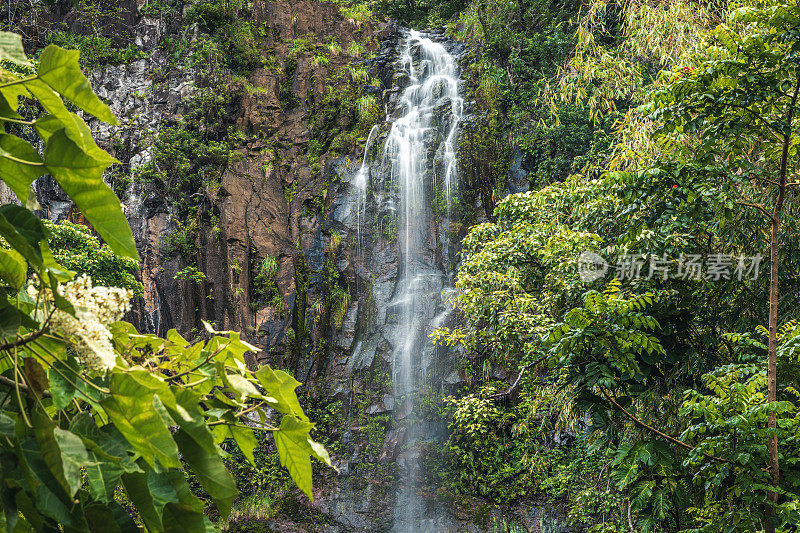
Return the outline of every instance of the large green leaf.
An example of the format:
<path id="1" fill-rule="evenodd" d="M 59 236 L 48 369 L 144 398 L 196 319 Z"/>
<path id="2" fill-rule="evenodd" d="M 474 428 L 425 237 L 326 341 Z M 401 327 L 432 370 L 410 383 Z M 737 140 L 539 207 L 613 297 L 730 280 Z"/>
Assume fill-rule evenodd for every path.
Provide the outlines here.
<path id="1" fill-rule="evenodd" d="M 60 129 L 65 129 L 68 137 L 91 156 L 97 158 L 96 154 L 101 150 L 95 143 L 93 139 L 86 139 L 86 132 L 88 128 L 82 118 L 71 112 L 66 106 L 61 97 L 46 84 L 40 80 L 35 79 L 25 83 L 25 88 L 30 92 L 31 96 L 35 97 L 48 114 L 37 119 L 34 124 L 34 128 L 46 144 L 52 135 Z M 99 159 L 104 160 L 110 157 L 104 152 Z M 88 142 L 93 147 L 88 150 L 84 149 Z"/>
<path id="2" fill-rule="evenodd" d="M 165 533 L 216 533 L 216 530 L 204 513 L 184 504 L 168 503 L 163 510 L 164 529 Z"/>
<path id="3" fill-rule="evenodd" d="M 52 476 L 53 476 L 69 498 L 74 496 L 81 484 L 81 469 L 89 463 L 89 458 L 85 448 L 79 437 L 68 431 L 55 426 L 50 418 L 36 410 L 33 414 L 33 432 L 43 460 Z"/>
<path id="4" fill-rule="evenodd" d="M 664 519 L 669 511 L 669 502 L 666 494 L 664 490 L 659 490 L 652 496 L 653 506 L 653 513 L 657 519 Z"/>
<path id="5" fill-rule="evenodd" d="M 121 435 L 113 436 L 97 427 L 91 416 L 84 412 L 74 417 L 70 424 L 70 430 L 79 435 L 90 457 L 90 463 L 85 467 L 87 485 L 91 496 L 96 500 L 106 503 L 114 501 L 115 490 L 123 473 L 142 471 L 130 459 L 125 449 L 125 442 Z"/>
<path id="6" fill-rule="evenodd" d="M 21 315 L 19 311 L 15 306 L 10 304 L 4 297 L 0 301 L 0 338 L 5 339 L 15 337 L 19 331 L 21 324 Z"/>
<path id="7" fill-rule="evenodd" d="M 116 162 L 113 158 L 96 144 L 91 131 L 82 118 L 75 114 L 70 112 L 64 107 L 53 114 L 42 117 L 34 123 L 34 127 L 41 137 L 45 142 L 49 141 L 50 137 L 61 129 L 65 130 L 67 136 L 83 151 L 91 157 L 99 161 Z"/>
<path id="8" fill-rule="evenodd" d="M 177 422 L 181 429 L 173 435 L 183 458 L 189 465 L 204 488 L 213 499 L 223 517 L 227 517 L 230 511 L 231 506 L 238 493 L 234 479 L 225 467 L 214 442 L 213 436 L 205 422 L 204 415 L 198 404 L 199 396 L 191 390 L 181 389 L 174 393 L 177 404 L 174 408 L 168 408 L 173 418 Z"/>
<path id="9" fill-rule="evenodd" d="M 0 132 L 0 177 L 11 189 L 21 202 L 26 202 L 29 196 L 31 183 L 39 177 L 45 174 L 46 170 L 38 153 L 28 142 L 16 136 Z"/>
<path id="10" fill-rule="evenodd" d="M 308 418 L 304 413 L 295 392 L 300 383 L 287 373 L 279 370 L 277 371 L 272 370 L 270 366 L 265 365 L 256 372 L 256 377 L 268 396 L 276 399 L 277 403 L 271 403 L 271 406 L 282 413 L 294 415 L 308 422 Z"/>
<path id="11" fill-rule="evenodd" d="M 36 266 L 41 267 L 43 263 L 40 245 L 41 241 L 45 240 L 45 231 L 40 219 L 26 208 L 12 204 L 7 204 L 0 207 L 0 235 L 19 253 L 27 260 Z"/>
<path id="12" fill-rule="evenodd" d="M 94 93 L 89 82 L 81 72 L 79 64 L 79 52 L 75 50 L 66 50 L 54 45 L 50 45 L 45 48 L 40 57 L 38 77 L 54 90 L 86 112 L 110 124 L 119 125 L 118 121 L 108 106 L 101 101 Z"/>
<path id="13" fill-rule="evenodd" d="M 85 411 L 75 416 L 70 423 L 70 430 L 81 437 L 88 451 L 106 460 L 111 461 L 118 465 L 126 472 L 141 472 L 140 468 L 131 458 L 128 453 L 129 449 L 129 444 L 113 424 L 107 424 L 102 427 L 97 426 L 94 418 Z"/>
<path id="14" fill-rule="evenodd" d="M 116 522 L 113 512 L 107 506 L 100 503 L 90 503 L 84 507 L 84 512 L 90 533 L 121 533 L 122 531 L 120 527 Z"/>
<path id="15" fill-rule="evenodd" d="M 28 66 L 31 64 L 26 56 L 23 45 L 21 36 L 15 33 L 2 31 L 0 34 L 0 61 L 8 61 L 20 66 Z"/>
<path id="16" fill-rule="evenodd" d="M 1 411 L 0 413 L 0 435 L 4 435 L 10 439 L 15 439 L 15 428 L 16 424 L 14 420 Z"/>
<path id="17" fill-rule="evenodd" d="M 176 469 L 158 473 L 148 468 L 146 464 L 141 464 L 144 470 L 142 474 L 124 474 L 123 479 L 123 484 L 129 498 L 136 508 L 148 531 L 154 532 L 171 531 L 184 531 L 184 524 L 195 526 L 206 523 L 198 520 L 203 514 L 203 503 L 191 493 L 191 489 L 186 482 L 184 471 Z M 205 531 L 205 526 L 188 530 L 191 531 Z"/>
<path id="18" fill-rule="evenodd" d="M 116 501 L 102 503 L 92 502 L 83 507 L 85 517 L 87 521 L 88 529 L 90 533 L 139 533 L 141 530 L 136 524 L 128 511 L 120 506 Z"/>
<path id="19" fill-rule="evenodd" d="M 122 211 L 119 200 L 113 192 L 102 180 L 103 173 L 109 164 L 115 161 L 111 157 L 101 160 L 96 159 L 87 154 L 62 130 L 51 135 L 46 147 L 44 157 L 47 167 L 59 184 L 116 254 L 138 260 L 139 258 L 130 228 Z"/>
<path id="20" fill-rule="evenodd" d="M 80 438 L 72 432 L 55 427 L 53 431 L 55 440 L 59 448 L 61 459 L 64 477 L 69 484 L 70 495 L 74 496 L 81 484 L 81 469 L 89 466 L 92 462 Z"/>
<path id="21" fill-rule="evenodd" d="M 255 458 L 253 452 L 257 444 L 257 440 L 252 429 L 235 425 L 230 427 L 230 432 L 246 459 L 255 467 Z"/>
<path id="22" fill-rule="evenodd" d="M 120 528 L 123 533 L 141 533 L 141 528 L 136 523 L 128 510 L 124 508 L 115 501 L 107 503 L 107 506 L 111 509 L 116 523 Z"/>
<path id="23" fill-rule="evenodd" d="M 122 475 L 122 482 L 128 498 L 136 509 L 147 531 L 154 533 L 158 533 L 163 531 L 163 527 L 161 519 L 161 512 L 163 508 L 163 504 L 159 505 L 153 496 L 148 485 L 148 472 L 131 473 Z"/>
<path id="24" fill-rule="evenodd" d="M 211 453 L 205 450 L 201 442 L 206 439 L 206 432 L 211 439 L 211 432 L 195 429 L 192 434 L 182 428 L 174 434 L 174 438 L 184 459 L 195 474 L 203 487 L 213 499 L 222 517 L 227 518 L 234 500 L 238 494 L 235 481 L 224 465 L 221 458 L 217 452 Z"/>
<path id="25" fill-rule="evenodd" d="M 17 252 L 13 250 L 8 250 L 0 248 L 0 277 L 10 286 L 16 290 L 20 289 L 26 280 L 27 276 L 27 265 L 23 257 Z"/>
<path id="26" fill-rule="evenodd" d="M 262 395 L 250 381 L 240 374 L 234 373 L 224 374 L 224 378 L 230 388 L 238 393 L 240 403 L 243 402 L 248 398 L 262 398 Z"/>
<path id="27" fill-rule="evenodd" d="M 69 362 L 60 360 L 55 361 L 53 364 L 56 368 L 52 368 L 48 369 L 48 375 L 50 386 L 50 390 L 54 407 L 58 410 L 65 408 L 72 400 L 75 397 L 76 389 L 73 382 L 67 378 L 75 371 L 79 371 L 77 364 L 72 358 Z"/>
<path id="28" fill-rule="evenodd" d="M 285 415 L 281 421 L 279 430 L 273 433 L 281 464 L 286 467 L 295 483 L 313 501 L 312 486 L 312 469 L 310 457 L 312 451 L 309 442 L 309 434 L 314 425 L 290 415 Z"/>
<path id="29" fill-rule="evenodd" d="M 154 405 L 154 391 L 133 378 L 125 372 L 113 372 L 111 379 L 111 395 L 101 402 L 110 419 L 128 441 L 150 465 L 155 465 L 156 458 L 166 468 L 180 468 L 177 447 L 166 424 Z"/>

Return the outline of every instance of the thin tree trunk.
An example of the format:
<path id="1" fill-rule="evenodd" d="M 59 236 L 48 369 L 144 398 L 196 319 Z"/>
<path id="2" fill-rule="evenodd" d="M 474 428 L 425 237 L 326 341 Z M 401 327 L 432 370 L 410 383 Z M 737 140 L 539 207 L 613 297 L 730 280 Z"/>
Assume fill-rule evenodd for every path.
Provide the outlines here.
<path id="1" fill-rule="evenodd" d="M 800 75 L 798 75 L 793 96 L 787 114 L 787 128 L 784 134 L 778 189 L 778 193 L 772 214 L 771 227 L 770 260 L 769 312 L 768 323 L 768 360 L 767 364 L 768 392 L 767 401 L 771 404 L 777 400 L 777 342 L 779 283 L 778 275 L 780 240 L 780 230 L 781 216 L 785 197 L 788 159 L 794 113 L 800 87 Z M 777 419 L 774 413 L 768 418 L 768 428 L 773 431 L 768 440 L 769 466 L 771 474 L 773 487 L 779 487 L 780 477 L 780 464 L 776 431 L 777 427 Z M 775 533 L 775 507 L 778 501 L 778 492 L 771 489 L 768 493 L 769 504 L 766 510 L 765 533 Z"/>
<path id="2" fill-rule="evenodd" d="M 778 259 L 780 232 L 780 209 L 782 203 L 784 191 L 784 178 L 782 174 L 780 181 L 779 191 L 771 223 L 770 268 L 769 310 L 768 327 L 768 360 L 767 364 L 768 392 L 767 400 L 770 404 L 776 401 L 777 385 L 777 330 L 779 289 L 778 276 Z M 772 477 L 772 484 L 777 487 L 779 482 L 779 456 L 776 436 L 773 432 L 768 441 L 769 467 Z M 777 502 L 778 495 L 776 491 L 771 490 L 767 492 L 769 502 L 766 513 L 765 533 L 774 533 L 775 529 L 774 519 L 775 515 L 774 506 Z M 775 430 L 777 426 L 774 412 L 768 419 L 768 428 Z"/>

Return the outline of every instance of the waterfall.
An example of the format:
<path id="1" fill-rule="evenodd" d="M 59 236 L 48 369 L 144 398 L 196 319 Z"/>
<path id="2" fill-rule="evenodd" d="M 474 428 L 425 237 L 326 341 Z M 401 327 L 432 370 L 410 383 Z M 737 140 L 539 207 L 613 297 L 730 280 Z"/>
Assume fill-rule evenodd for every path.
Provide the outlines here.
<path id="1" fill-rule="evenodd" d="M 399 109 L 401 115 L 394 120 L 383 151 L 391 160 L 391 177 L 399 192 L 401 261 L 403 266 L 395 303 L 400 316 L 399 325 L 401 344 L 395 351 L 393 363 L 395 396 L 401 396 L 413 392 L 418 384 L 412 375 L 414 366 L 412 356 L 421 342 L 431 342 L 424 337 L 425 327 L 427 300 L 440 297 L 431 293 L 430 288 L 442 289 L 440 278 L 444 273 L 431 265 L 426 253 L 431 225 L 430 216 L 432 198 L 425 198 L 426 182 L 431 180 L 433 187 L 428 189 L 436 192 L 438 187 L 449 209 L 455 176 L 455 136 L 463 108 L 463 101 L 459 94 L 459 80 L 456 60 L 443 46 L 415 31 L 411 31 L 405 41 L 404 50 L 398 68 L 409 75 L 409 84 L 402 94 Z M 445 176 L 438 176 L 432 157 L 440 157 Z M 442 103 L 450 109 L 441 109 Z"/>
<path id="2" fill-rule="evenodd" d="M 374 125 L 371 130 L 366 141 L 364 154 L 361 165 L 354 179 L 354 185 L 356 189 L 357 229 L 357 244 L 360 251 L 362 245 L 361 238 L 363 221 L 365 217 L 367 187 L 368 183 L 370 166 L 367 161 L 375 138 L 379 131 L 379 125 Z"/>
<path id="3" fill-rule="evenodd" d="M 418 490 L 420 474 L 418 445 L 434 437 L 423 422 L 415 417 L 414 402 L 434 361 L 435 349 L 429 335 L 439 325 L 449 308 L 446 296 L 452 293 L 452 266 L 447 258 L 450 248 L 447 238 L 452 196 L 457 189 L 456 139 L 459 122 L 464 111 L 464 101 L 459 92 L 459 75 L 457 61 L 444 45 L 419 32 L 411 30 L 404 35 L 395 69 L 399 94 L 396 98 L 381 157 L 372 168 L 367 158 L 377 130 L 370 132 L 363 162 L 354 180 L 358 213 L 360 239 L 366 193 L 374 172 L 381 177 L 393 197 L 392 210 L 396 221 L 399 262 L 397 280 L 391 300 L 386 305 L 386 318 L 382 330 L 392 346 L 392 362 L 394 406 L 410 405 L 410 416 L 403 415 L 403 451 L 398 459 L 400 484 L 395 505 L 393 530 L 398 532 L 433 531 L 437 529 L 434 519 L 426 517 Z"/>

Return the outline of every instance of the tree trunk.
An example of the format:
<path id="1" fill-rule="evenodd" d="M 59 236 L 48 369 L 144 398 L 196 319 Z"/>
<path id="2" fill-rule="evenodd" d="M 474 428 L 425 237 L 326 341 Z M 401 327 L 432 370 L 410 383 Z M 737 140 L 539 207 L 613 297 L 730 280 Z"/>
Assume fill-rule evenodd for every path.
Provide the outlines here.
<path id="1" fill-rule="evenodd" d="M 779 288 L 778 277 L 778 256 L 780 241 L 780 214 L 785 186 L 783 172 L 780 181 L 778 197 L 773 214 L 771 225 L 770 266 L 769 309 L 768 328 L 768 359 L 767 366 L 768 388 L 767 402 L 771 403 L 776 401 L 777 385 L 777 332 Z M 779 483 L 779 456 L 776 436 L 773 432 L 768 441 L 769 465 L 773 486 L 777 487 Z M 774 519 L 778 495 L 776 491 L 771 490 L 767 492 L 769 502 L 766 514 L 765 533 L 774 533 L 775 528 Z M 768 428 L 775 430 L 777 426 L 774 412 L 768 419 Z"/>
<path id="2" fill-rule="evenodd" d="M 767 402 L 771 404 L 777 400 L 777 341 L 779 286 L 778 272 L 780 243 L 780 224 L 786 189 L 787 168 L 794 113 L 800 87 L 800 75 L 797 76 L 795 87 L 787 113 L 787 120 L 786 129 L 783 135 L 783 141 L 778 189 L 778 193 L 772 215 L 771 226 L 770 259 L 769 309 L 768 326 L 768 356 L 767 367 L 768 389 Z M 768 440 L 769 466 L 773 487 L 779 487 L 780 477 L 780 468 L 779 455 L 776 431 L 777 427 L 777 419 L 774 413 L 768 418 L 768 428 L 773 431 Z M 774 490 L 768 490 L 768 497 L 769 503 L 766 510 L 765 533 L 775 533 L 775 507 L 778 501 L 778 493 Z"/>

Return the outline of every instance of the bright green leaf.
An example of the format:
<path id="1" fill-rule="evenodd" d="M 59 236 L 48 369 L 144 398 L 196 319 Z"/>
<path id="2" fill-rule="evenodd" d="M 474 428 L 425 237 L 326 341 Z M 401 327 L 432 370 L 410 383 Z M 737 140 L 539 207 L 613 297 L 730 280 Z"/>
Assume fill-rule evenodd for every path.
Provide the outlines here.
<path id="1" fill-rule="evenodd" d="M 286 467 L 295 483 L 313 501 L 312 484 L 312 470 L 310 456 L 312 452 L 309 442 L 309 434 L 313 424 L 296 418 L 290 415 L 285 415 L 281 421 L 279 430 L 273 433 L 278 451 L 281 464 Z"/>
<path id="2" fill-rule="evenodd" d="M 79 61 L 79 52 L 75 50 L 66 50 L 54 45 L 50 45 L 45 48 L 40 57 L 40 63 L 37 76 L 54 90 L 83 110 L 108 123 L 115 125 L 120 124 L 109 108 L 94 93 L 89 82 L 80 70 Z"/>
<path id="3" fill-rule="evenodd" d="M 139 259 L 132 233 L 115 194 L 102 180 L 102 174 L 110 162 L 97 160 L 83 152 L 62 130 L 53 134 L 50 138 L 45 151 L 45 163 L 59 184 L 115 253 L 124 257 Z"/>

